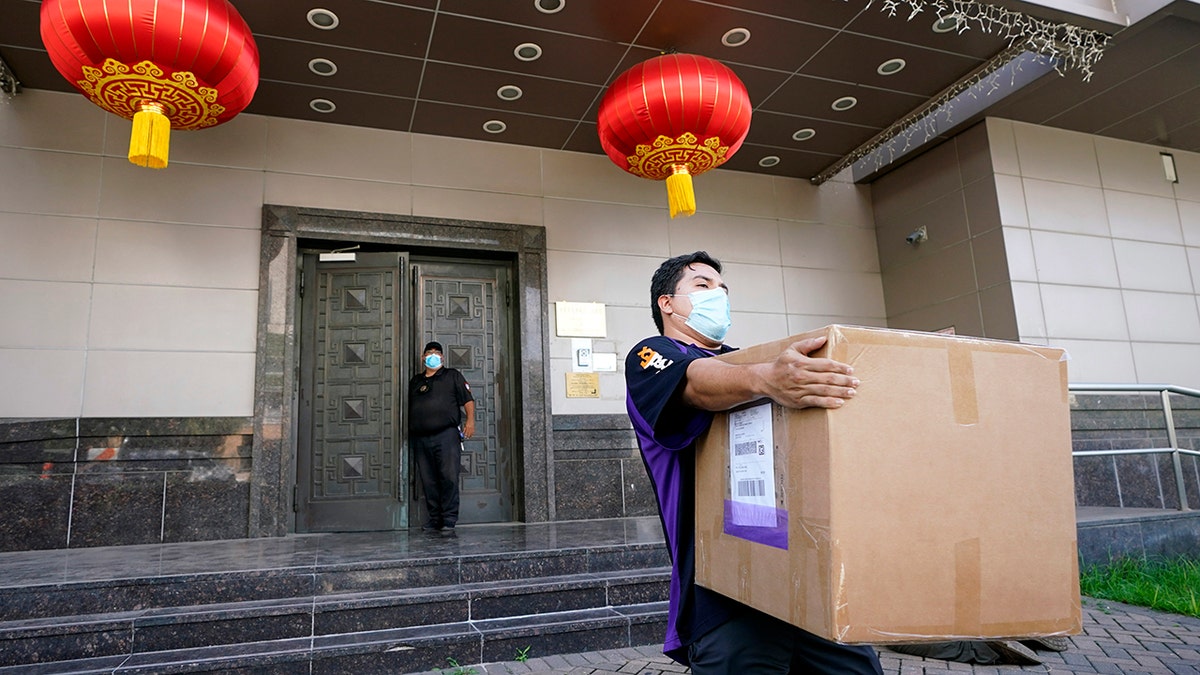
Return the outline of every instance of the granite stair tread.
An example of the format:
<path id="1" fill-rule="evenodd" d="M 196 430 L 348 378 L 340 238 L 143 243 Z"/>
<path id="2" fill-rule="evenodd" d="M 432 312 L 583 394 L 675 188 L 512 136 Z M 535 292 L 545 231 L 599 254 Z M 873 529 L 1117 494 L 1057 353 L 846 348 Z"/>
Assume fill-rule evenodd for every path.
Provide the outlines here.
<path id="1" fill-rule="evenodd" d="M 0 624 L 64 615 L 83 616 L 148 608 L 179 607 L 219 604 L 223 602 L 267 601 L 304 597 L 328 598 L 360 592 L 390 592 L 402 589 L 436 589 L 448 586 L 470 588 L 475 584 L 498 584 L 505 581 L 528 585 L 561 576 L 617 574 L 633 574 L 639 569 L 661 567 L 664 561 L 654 558 L 661 550 L 632 547 L 599 547 L 591 549 L 540 552 L 515 558 L 495 554 L 415 560 L 410 559 L 323 565 L 311 568 L 280 568 L 181 575 L 149 573 L 139 578 L 99 579 L 0 587 Z M 616 563 L 605 561 L 602 567 L 590 558 L 601 554 L 630 557 L 633 561 Z"/>
<path id="2" fill-rule="evenodd" d="M 82 628 L 107 624 L 142 623 L 158 623 L 180 618 L 198 621 L 217 615 L 232 616 L 284 612 L 315 607 L 318 612 L 347 607 L 377 604 L 386 605 L 405 599 L 421 599 L 474 598 L 553 589 L 563 587 L 624 585 L 669 580 L 670 567 L 660 567 L 641 570 L 598 572 L 544 577 L 536 579 L 509 579 L 444 586 L 341 593 L 328 595 L 237 601 L 43 617 L 0 621 L 0 638 L 23 633 L 34 634 L 58 627 Z"/>
<path id="3" fill-rule="evenodd" d="M 121 654 L 52 662 L 0 667 L 0 674 L 58 675 L 68 673 L 159 673 L 224 671 L 250 667 L 256 672 L 293 672 L 302 664 L 312 663 L 312 673 L 366 672 L 360 669 L 363 663 L 392 672 L 411 672 L 444 666 L 450 658 L 460 663 L 475 663 L 507 658 L 521 652 L 541 655 L 630 646 L 630 632 L 640 625 L 651 625 L 665 621 L 667 601 L 457 622 L 293 638 Z"/>

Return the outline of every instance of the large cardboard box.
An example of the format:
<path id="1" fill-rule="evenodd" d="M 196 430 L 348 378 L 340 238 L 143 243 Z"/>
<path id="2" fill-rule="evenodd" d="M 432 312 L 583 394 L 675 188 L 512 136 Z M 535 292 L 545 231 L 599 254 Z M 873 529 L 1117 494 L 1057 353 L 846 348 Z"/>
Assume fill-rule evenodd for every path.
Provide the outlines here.
<path id="1" fill-rule="evenodd" d="M 1066 359 L 1062 350 L 1017 343 L 923 333 L 834 325 L 806 334 L 741 350 L 719 358 L 734 363 L 768 362 L 795 340 L 824 334 L 829 342 L 815 355 L 849 363 L 862 383 L 856 396 L 839 409 L 788 409 L 766 402 L 719 414 L 698 449 L 696 582 L 816 634 L 844 643 L 906 643 L 939 640 L 1054 636 L 1080 633 L 1081 623 Z"/>

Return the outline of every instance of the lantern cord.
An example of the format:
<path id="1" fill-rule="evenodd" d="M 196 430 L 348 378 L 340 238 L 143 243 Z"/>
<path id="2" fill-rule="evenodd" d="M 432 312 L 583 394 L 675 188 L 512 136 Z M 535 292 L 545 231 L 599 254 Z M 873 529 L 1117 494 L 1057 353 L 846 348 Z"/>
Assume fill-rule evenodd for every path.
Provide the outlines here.
<path id="1" fill-rule="evenodd" d="M 666 182 L 671 218 L 675 218 L 677 215 L 690 216 L 696 212 L 696 204 L 691 175 L 686 165 L 673 165 L 672 174 L 666 178 Z"/>
<path id="2" fill-rule="evenodd" d="M 147 103 L 134 115 L 128 160 L 135 165 L 157 169 L 165 168 L 168 163 L 170 121 L 163 113 L 161 107 Z"/>

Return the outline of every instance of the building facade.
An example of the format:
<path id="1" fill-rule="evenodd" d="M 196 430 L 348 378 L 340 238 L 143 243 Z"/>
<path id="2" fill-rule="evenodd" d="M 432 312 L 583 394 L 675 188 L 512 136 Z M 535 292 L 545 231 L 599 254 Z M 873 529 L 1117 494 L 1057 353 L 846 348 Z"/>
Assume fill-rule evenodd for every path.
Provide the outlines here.
<path id="1" fill-rule="evenodd" d="M 626 175 L 601 156 L 244 114 L 203 134 L 175 134 L 169 170 L 147 172 L 124 160 L 129 125 L 74 95 L 32 90 L 0 101 L 0 486 L 0 541 L 10 550 L 271 536 L 326 529 L 405 529 L 418 517 L 403 432 L 404 385 L 426 336 L 443 338 L 476 388 L 482 433 L 464 466 L 465 521 L 538 521 L 654 514 L 656 509 L 624 415 L 623 355 L 653 329 L 648 294 L 650 274 L 667 257 L 704 248 L 725 263 L 734 313 L 729 344 L 754 345 L 835 322 L 929 330 L 1066 347 L 1072 382 L 1154 382 L 1200 388 L 1200 154 L 1174 151 L 1180 181 L 1164 180 L 1157 147 L 991 117 L 865 185 L 838 178 L 817 187 L 800 180 L 721 170 L 696 177 L 698 214 L 669 220 L 661 185 Z M 596 391 L 569 391 L 579 344 L 557 330 L 559 301 L 602 306 L 605 334 L 588 337 Z M 354 263 L 323 261 L 320 254 L 353 249 Z M 911 246 L 905 236 L 923 225 L 928 240 Z"/>

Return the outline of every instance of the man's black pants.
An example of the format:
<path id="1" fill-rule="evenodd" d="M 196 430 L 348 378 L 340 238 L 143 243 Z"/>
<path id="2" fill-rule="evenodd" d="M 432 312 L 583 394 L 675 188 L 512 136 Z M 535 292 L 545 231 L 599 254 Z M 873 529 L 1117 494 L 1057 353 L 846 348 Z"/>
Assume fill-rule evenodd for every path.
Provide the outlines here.
<path id="1" fill-rule="evenodd" d="M 786 675 L 883 675 L 877 654 L 872 647 L 837 644 L 755 610 L 748 609 L 699 638 L 689 648 L 692 672 L 698 675 Z"/>
<path id="2" fill-rule="evenodd" d="M 457 427 L 451 427 L 433 434 L 413 437 L 413 444 L 419 478 L 424 491 L 428 520 L 425 525 L 434 529 L 453 528 L 457 522 L 459 513 L 459 476 L 461 456 L 461 438 Z"/>

